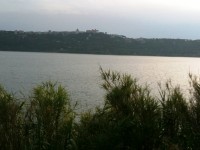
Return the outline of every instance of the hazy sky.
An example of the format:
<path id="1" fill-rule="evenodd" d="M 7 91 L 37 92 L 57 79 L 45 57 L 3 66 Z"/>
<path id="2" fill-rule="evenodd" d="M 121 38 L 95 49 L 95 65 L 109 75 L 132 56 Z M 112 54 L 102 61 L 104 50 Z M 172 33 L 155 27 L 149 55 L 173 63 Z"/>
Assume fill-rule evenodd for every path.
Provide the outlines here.
<path id="1" fill-rule="evenodd" d="M 200 0 L 0 0 L 0 30 L 14 30 L 37 31 L 45 31 L 49 30 L 64 31 L 71 31 L 77 29 L 81 30 L 92 29 L 97 29 L 103 32 L 106 32 L 114 34 L 122 34 L 131 37 L 138 38 L 136 37 L 159 38 L 177 38 L 196 39 L 200 39 Z"/>

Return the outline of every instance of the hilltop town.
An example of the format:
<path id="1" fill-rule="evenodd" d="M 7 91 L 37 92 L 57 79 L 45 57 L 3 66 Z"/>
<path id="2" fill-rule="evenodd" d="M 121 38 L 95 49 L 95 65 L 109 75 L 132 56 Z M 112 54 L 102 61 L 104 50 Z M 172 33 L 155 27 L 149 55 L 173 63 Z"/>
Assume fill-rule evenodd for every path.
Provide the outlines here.
<path id="1" fill-rule="evenodd" d="M 49 30 L 45 32 L 44 30 L 44 32 L 40 31 L 35 32 L 31 31 L 26 32 L 21 30 L 15 30 L 14 33 L 17 34 L 24 34 L 22 33 L 29 34 L 34 34 L 32 33 L 37 34 L 63 34 L 61 35 L 74 34 L 88 33 L 97 34 L 107 34 L 113 37 L 119 37 L 126 38 L 126 36 L 117 34 L 109 34 L 106 32 L 100 32 L 99 30 L 95 29 L 91 29 L 84 31 L 82 31 L 77 28 L 75 31 L 53 31 Z M 3 32 L 2 29 L 1 31 Z"/>

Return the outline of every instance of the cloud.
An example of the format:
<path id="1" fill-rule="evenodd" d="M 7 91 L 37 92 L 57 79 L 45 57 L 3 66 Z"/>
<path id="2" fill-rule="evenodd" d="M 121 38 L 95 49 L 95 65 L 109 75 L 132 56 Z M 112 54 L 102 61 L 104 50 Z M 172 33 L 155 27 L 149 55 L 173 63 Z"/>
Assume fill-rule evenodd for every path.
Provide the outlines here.
<path id="1" fill-rule="evenodd" d="M 53 13 L 57 13 L 78 14 L 76 13 L 83 14 L 92 14 L 90 13 L 118 15 L 130 17 L 131 15 L 138 14 L 148 14 L 163 13 L 169 12 L 184 13 L 182 14 L 188 13 L 192 14 L 196 13 L 200 13 L 199 7 L 200 1 L 196 0 L 159 0 L 0 0 L 0 12 L 30 12 Z"/>
<path id="2" fill-rule="evenodd" d="M 49 29 L 54 30 L 73 30 L 77 28 L 83 29 L 96 28 L 102 31 L 105 31 L 113 33 L 125 34 L 134 37 L 142 36 L 145 37 L 145 35 L 149 37 L 154 36 L 178 36 L 178 34 L 182 35 L 194 35 L 194 30 L 198 32 L 198 27 L 200 24 L 200 8 L 199 10 L 200 1 L 196 0 L 125 0 L 0 0 L 0 25 L 6 29 L 43 30 Z M 183 34 L 184 30 L 188 34 Z M 191 29 L 192 34 L 189 33 Z"/>

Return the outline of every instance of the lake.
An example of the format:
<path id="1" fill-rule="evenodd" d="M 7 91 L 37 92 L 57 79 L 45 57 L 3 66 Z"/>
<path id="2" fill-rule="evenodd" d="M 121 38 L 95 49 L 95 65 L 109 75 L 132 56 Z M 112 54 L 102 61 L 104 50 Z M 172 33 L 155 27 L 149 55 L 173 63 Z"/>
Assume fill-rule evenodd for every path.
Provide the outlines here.
<path id="1" fill-rule="evenodd" d="M 169 79 L 171 79 L 172 83 L 180 85 L 184 92 L 187 92 L 189 88 L 188 79 L 188 74 L 192 73 L 199 76 L 200 66 L 200 58 L 168 57 L 131 56 L 124 56 L 102 55 L 71 54 L 55 53 L 44 53 L 22 52 L 0 52 L 0 82 L 7 90 L 19 96 L 21 92 L 25 95 L 30 95 L 32 88 L 42 82 L 52 80 L 60 83 L 68 89 L 71 98 L 73 102 L 78 102 L 80 108 L 89 109 L 87 108 L 92 108 L 103 103 L 103 99 L 104 91 L 100 88 L 101 80 L 99 70 L 100 65 L 104 69 L 110 69 L 112 70 L 130 74 L 138 79 L 141 84 L 147 83 L 152 89 L 152 93 L 156 93 L 158 88 L 157 83 L 162 82 L 163 83 Z"/>

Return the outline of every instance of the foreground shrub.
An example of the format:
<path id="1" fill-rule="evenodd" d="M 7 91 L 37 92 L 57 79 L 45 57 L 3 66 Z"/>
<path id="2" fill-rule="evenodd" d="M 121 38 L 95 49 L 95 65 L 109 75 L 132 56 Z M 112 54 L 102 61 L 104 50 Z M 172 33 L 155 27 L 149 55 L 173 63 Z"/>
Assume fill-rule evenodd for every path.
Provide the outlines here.
<path id="1" fill-rule="evenodd" d="M 191 142 L 190 144 L 191 136 L 190 117 L 189 106 L 180 89 L 178 86 L 174 87 L 171 86 L 170 82 L 167 82 L 166 85 L 165 89 L 161 89 L 160 93 L 161 99 L 160 98 L 161 107 L 161 111 L 162 115 L 161 122 L 162 132 L 161 130 L 160 138 L 162 138 L 162 143 L 160 143 L 162 149 L 165 148 L 169 149 L 171 148 L 184 149 L 188 147 L 191 147 Z"/>
<path id="2" fill-rule="evenodd" d="M 105 100 L 105 104 L 103 108 L 98 108 L 94 114 L 89 113 L 83 114 L 81 119 L 81 123 L 78 141 L 81 149 L 101 149 L 105 148 L 112 149 L 152 149 L 156 147 L 159 142 L 160 128 L 161 115 L 158 103 L 154 98 L 150 96 L 150 90 L 146 87 L 142 87 L 138 85 L 136 80 L 133 80 L 130 76 L 108 71 L 108 72 L 101 71 L 101 75 L 104 82 L 102 86 L 106 90 Z"/>
<path id="3" fill-rule="evenodd" d="M 5 150 L 11 150 L 20 149 L 24 143 L 23 142 L 22 123 L 21 113 L 22 111 L 23 102 L 17 102 L 17 101 L 12 95 L 8 93 L 0 86 L 0 149 Z"/>
<path id="4" fill-rule="evenodd" d="M 190 142 L 191 141 L 193 149 L 198 148 L 196 147 L 200 147 L 200 141 L 199 143 L 200 139 L 200 78 L 197 78 L 197 76 L 194 76 L 190 74 L 190 78 L 192 89 L 191 93 L 192 95 L 190 101 L 190 114 L 191 112 L 190 119 L 190 123 L 191 121 L 190 125 L 192 129 L 191 134 L 192 134 L 191 138 Z"/>
<path id="5" fill-rule="evenodd" d="M 58 150 L 81 149 L 79 150 L 92 149 L 98 150 L 105 149 L 123 150 L 136 149 L 150 150 L 157 149 L 172 149 L 179 150 L 184 149 L 188 150 L 195 149 L 199 149 L 200 145 L 200 80 L 196 77 L 190 75 L 190 79 L 192 87 L 190 98 L 186 97 L 178 86 L 173 87 L 168 81 L 165 86 L 160 88 L 160 98 L 151 95 L 150 89 L 146 86 L 139 85 L 136 79 L 133 79 L 130 75 L 122 74 L 117 72 L 105 71 L 101 70 L 101 75 L 103 82 L 102 87 L 105 91 L 104 105 L 91 111 L 87 111 L 79 116 L 75 115 L 74 109 L 70 103 L 69 96 L 65 89 L 60 85 L 50 82 L 43 83 L 34 88 L 32 96 L 28 99 L 28 103 L 24 103 L 22 100 L 18 100 L 12 95 L 8 93 L 0 86 L 0 149 L 13 150 Z"/>
<path id="6" fill-rule="evenodd" d="M 160 89 L 160 98 L 158 98 L 151 96 L 149 88 L 146 86 L 140 86 L 135 79 L 131 78 L 131 76 L 125 74 L 121 74 L 117 72 L 105 71 L 101 70 L 101 74 L 103 81 L 102 87 L 106 91 L 105 98 L 105 102 L 103 108 L 97 108 L 94 113 L 90 111 L 83 114 L 80 121 L 79 127 L 77 130 L 78 134 L 77 141 L 79 149 L 196 149 L 200 146 L 199 142 L 200 138 L 200 128 L 199 124 L 200 110 L 200 83 L 196 78 L 192 78 L 191 81 L 193 90 L 191 100 L 186 99 L 179 86 L 172 87 L 169 81 L 164 87 Z"/>
<path id="7" fill-rule="evenodd" d="M 27 112 L 26 120 L 27 127 L 26 131 L 28 138 L 27 144 L 30 147 L 34 147 L 34 149 L 61 149 L 59 150 L 65 149 L 69 146 L 72 146 L 70 142 L 73 140 L 73 131 L 74 113 L 71 107 L 68 94 L 64 88 L 51 82 L 47 82 L 40 85 L 33 89 L 33 97 L 31 101 L 31 105 Z"/>

